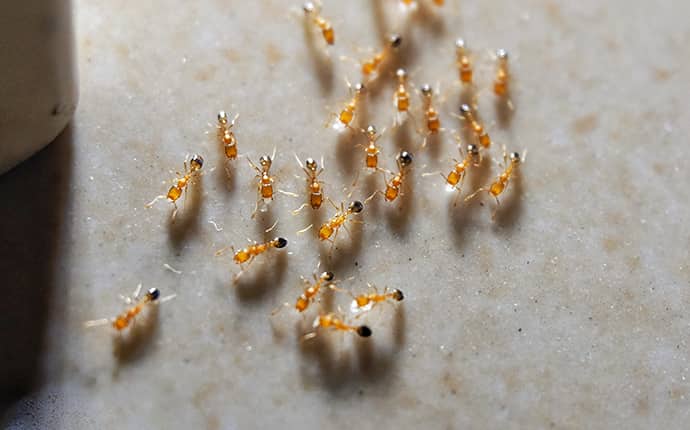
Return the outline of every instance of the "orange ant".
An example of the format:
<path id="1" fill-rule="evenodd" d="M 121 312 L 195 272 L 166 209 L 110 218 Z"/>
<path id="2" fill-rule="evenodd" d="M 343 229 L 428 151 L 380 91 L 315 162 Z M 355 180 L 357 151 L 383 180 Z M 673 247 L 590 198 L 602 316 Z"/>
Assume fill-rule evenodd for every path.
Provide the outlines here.
<path id="1" fill-rule="evenodd" d="M 377 145 L 376 142 L 384 135 L 386 130 L 384 129 L 382 133 L 378 134 L 376 129 L 374 125 L 369 125 L 366 130 L 361 130 L 366 136 L 368 140 L 368 144 L 366 146 L 362 145 L 365 149 L 365 164 L 366 168 L 373 169 L 378 169 L 378 154 L 380 153 L 380 149 Z"/>
<path id="2" fill-rule="evenodd" d="M 456 48 L 456 64 L 458 68 L 460 81 L 463 84 L 471 84 L 473 79 L 473 70 L 471 60 L 464 39 L 461 38 L 456 40 L 455 44 Z"/>
<path id="3" fill-rule="evenodd" d="M 232 121 L 228 121 L 228 117 L 225 111 L 220 111 L 217 116 L 217 133 L 219 140 L 223 146 L 226 159 L 230 160 L 234 160 L 238 157 L 237 141 L 233 131 L 232 130 L 239 115 L 239 113 L 236 114 Z"/>
<path id="4" fill-rule="evenodd" d="M 495 75 L 493 88 L 496 95 L 500 97 L 506 96 L 509 90 L 508 85 L 509 80 L 508 59 L 508 52 L 503 49 L 498 49 L 495 54 L 497 63 L 496 75 Z"/>
<path id="5" fill-rule="evenodd" d="M 339 208 L 329 200 L 329 201 L 336 210 L 336 214 L 331 218 L 321 225 L 318 231 L 318 236 L 321 241 L 328 241 L 332 243 L 331 250 L 332 250 L 338 235 L 339 229 L 342 227 L 350 232 L 345 224 L 348 220 L 353 223 L 361 223 L 361 221 L 350 218 L 353 214 L 358 214 L 362 212 L 364 208 L 363 202 L 357 201 L 352 201 L 346 210 L 342 201 Z M 302 233 L 313 227 L 313 224 L 311 224 L 297 233 Z"/>
<path id="6" fill-rule="evenodd" d="M 303 341 L 315 338 L 318 335 L 316 331 L 318 328 L 331 329 L 343 332 L 353 332 L 357 334 L 361 337 L 369 337 L 372 335 L 372 331 L 368 326 L 364 325 L 356 326 L 345 323 L 343 319 L 334 313 L 328 313 L 317 316 L 314 321 L 313 324 L 314 331 L 306 334 L 302 337 Z"/>
<path id="7" fill-rule="evenodd" d="M 400 195 L 402 195 L 401 190 L 405 175 L 405 169 L 411 164 L 413 159 L 412 154 L 406 151 L 401 151 L 396 158 L 396 160 L 398 167 L 398 173 L 388 172 L 393 177 L 386 183 L 386 187 L 385 191 L 377 190 L 365 200 L 365 204 L 378 194 L 382 194 L 384 196 L 385 200 L 390 202 L 395 200 Z"/>
<path id="8" fill-rule="evenodd" d="M 178 209 L 176 202 L 180 197 L 189 184 L 190 182 L 194 183 L 201 173 L 200 172 L 204 162 L 203 158 L 199 155 L 195 154 L 189 160 L 189 169 L 187 166 L 187 161 L 184 162 L 184 175 L 177 173 L 178 177 L 175 179 L 173 184 L 166 195 L 159 195 L 150 202 L 145 205 L 146 208 L 150 208 L 160 199 L 167 199 L 173 204 L 174 210 L 171 217 L 174 222 Z"/>
<path id="9" fill-rule="evenodd" d="M 104 325 L 110 323 L 114 329 L 120 332 L 133 324 L 135 319 L 147 306 L 161 303 L 173 299 L 176 295 L 171 295 L 159 300 L 160 292 L 157 288 L 150 288 L 142 298 L 138 299 L 142 286 L 140 283 L 135 290 L 134 294 L 130 297 L 121 296 L 129 308 L 113 318 L 106 318 L 84 322 L 86 328 Z"/>
<path id="10" fill-rule="evenodd" d="M 288 243 L 287 239 L 281 237 L 277 237 L 274 239 L 263 243 L 259 243 L 255 241 L 250 241 L 250 245 L 237 251 L 236 252 L 234 246 L 229 246 L 233 254 L 233 261 L 240 266 L 241 270 L 235 277 L 235 281 L 245 272 L 248 267 L 254 260 L 258 256 L 273 248 L 277 249 L 281 249 L 286 247 Z M 227 247 L 216 251 L 215 255 L 218 256 L 222 255 L 228 248 Z M 245 262 L 248 266 L 244 266 Z"/>
<path id="11" fill-rule="evenodd" d="M 321 31 L 325 42 L 329 45 L 333 45 L 335 41 L 335 32 L 330 22 L 326 20 L 320 15 L 321 7 L 320 1 L 316 5 L 312 2 L 308 2 L 303 5 L 303 10 L 307 18 L 311 18 L 313 22 Z"/>
<path id="12" fill-rule="evenodd" d="M 435 135 L 442 131 L 446 131 L 441 126 L 441 121 L 437 110 L 433 106 L 433 98 L 434 92 L 429 84 L 423 84 L 420 90 L 420 93 L 423 100 L 423 110 L 426 121 L 426 130 L 422 129 L 418 129 L 418 133 L 424 133 L 424 139 L 422 145 L 422 149 L 426 146 L 429 136 Z"/>
<path id="13" fill-rule="evenodd" d="M 401 290 L 395 289 L 390 290 L 386 287 L 381 295 L 379 293 L 376 287 L 369 284 L 366 285 L 374 292 L 357 295 L 350 293 L 353 299 L 350 308 L 352 313 L 355 313 L 367 311 L 371 309 L 378 304 L 390 300 L 399 302 L 404 299 L 404 295 Z"/>
<path id="14" fill-rule="evenodd" d="M 257 185 L 258 187 L 258 198 L 256 202 L 255 208 L 251 216 L 252 220 L 255 216 L 259 209 L 259 203 L 262 202 L 266 204 L 274 199 L 274 187 L 275 177 L 270 175 L 270 170 L 273 160 L 275 157 L 275 147 L 271 156 L 265 155 L 260 157 L 259 161 L 260 167 L 257 166 L 248 158 L 249 165 L 256 170 L 257 174 L 256 176 L 259 180 Z M 295 197 L 297 197 L 296 194 L 277 189 L 278 192 Z"/>
<path id="15" fill-rule="evenodd" d="M 481 145 L 485 148 L 489 148 L 492 142 L 492 141 L 489 135 L 486 131 L 485 128 L 477 119 L 469 105 L 465 104 L 462 104 L 459 109 L 461 114 L 460 118 L 464 120 L 468 123 L 478 140 Z"/>
<path id="16" fill-rule="evenodd" d="M 351 128 L 351 124 L 356 115 L 357 109 L 361 100 L 362 96 L 366 89 L 362 83 L 358 83 L 353 86 L 346 80 L 351 97 L 351 98 L 345 105 L 339 114 L 332 113 L 326 124 L 326 128 L 332 123 L 332 127 L 337 130 L 343 130 L 346 128 Z M 332 120 L 336 118 L 335 122 Z"/>
<path id="17" fill-rule="evenodd" d="M 407 73 L 402 67 L 396 70 L 396 76 L 398 81 L 397 88 L 393 97 L 394 106 L 396 107 L 396 115 L 394 123 L 394 126 L 402 124 L 401 115 L 409 115 L 410 97 L 407 87 L 408 81 L 408 77 Z"/>
<path id="18" fill-rule="evenodd" d="M 322 189 L 322 181 L 318 180 L 318 176 L 324 171 L 323 162 L 323 158 L 321 162 L 322 166 L 320 169 L 315 160 L 311 158 L 307 158 L 304 166 L 296 155 L 295 156 L 296 160 L 306 175 L 306 179 L 309 195 L 309 202 L 302 205 L 291 213 L 296 214 L 309 205 L 314 210 L 318 210 L 322 205 L 324 197 Z"/>
<path id="19" fill-rule="evenodd" d="M 460 161 L 454 159 L 454 165 L 446 177 L 443 173 L 439 173 L 444 179 L 447 185 L 458 192 L 453 204 L 455 206 L 457 205 L 457 201 L 460 195 L 461 191 L 468 169 L 473 166 L 476 167 L 480 165 L 481 161 L 481 157 L 478 146 L 470 143 L 467 147 L 467 152 L 464 158 Z M 431 174 L 423 174 L 423 176 L 428 176 Z"/>
<path id="20" fill-rule="evenodd" d="M 303 277 L 300 278 L 305 286 L 303 291 L 296 301 L 294 307 L 298 313 L 303 313 L 314 301 L 321 290 L 322 287 L 331 286 L 331 283 L 334 279 L 334 274 L 328 271 L 322 272 L 317 278 L 316 271 L 313 275 L 313 283 Z M 283 306 L 276 309 L 272 312 L 272 316 L 276 314 L 285 307 L 291 306 L 289 303 L 284 303 Z"/>
<path id="21" fill-rule="evenodd" d="M 402 37 L 396 33 L 388 37 L 387 43 L 383 48 L 383 49 L 370 58 L 359 62 L 362 75 L 365 81 L 370 81 L 375 79 L 378 75 L 384 62 L 388 60 L 392 54 L 392 51 L 398 48 L 402 43 Z M 341 59 L 350 59 L 347 57 L 341 57 Z"/>
<path id="22" fill-rule="evenodd" d="M 522 162 L 524 162 L 524 156 L 522 161 L 519 152 L 512 152 L 509 157 L 504 150 L 504 162 L 505 168 L 503 172 L 490 184 L 489 188 L 480 188 L 469 196 L 465 198 L 466 203 L 481 192 L 488 192 L 488 194 L 495 198 L 497 206 L 492 215 L 492 219 L 494 219 L 500 203 L 498 196 L 503 193 L 507 187 L 511 178 L 516 172 L 517 166 Z"/>

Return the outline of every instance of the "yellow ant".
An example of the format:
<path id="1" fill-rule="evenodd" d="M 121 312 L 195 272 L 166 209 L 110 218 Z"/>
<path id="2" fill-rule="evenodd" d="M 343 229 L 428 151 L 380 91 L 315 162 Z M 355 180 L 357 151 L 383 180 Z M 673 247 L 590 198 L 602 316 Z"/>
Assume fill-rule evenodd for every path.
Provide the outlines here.
<path id="1" fill-rule="evenodd" d="M 166 199 L 173 204 L 174 208 L 171 218 L 174 222 L 178 209 L 176 202 L 181 196 L 189 184 L 195 182 L 201 173 L 200 170 L 202 169 L 204 161 L 200 155 L 194 154 L 189 160 L 189 169 L 187 166 L 187 161 L 184 162 L 184 174 L 177 173 L 178 177 L 174 180 L 173 184 L 166 195 L 159 195 L 150 202 L 145 205 L 146 208 L 150 208 L 160 199 Z"/>
<path id="2" fill-rule="evenodd" d="M 288 243 L 287 239 L 281 237 L 277 237 L 274 239 L 263 243 L 259 243 L 255 241 L 250 241 L 250 245 L 246 247 L 236 251 L 233 245 L 229 247 L 233 255 L 233 261 L 240 266 L 240 271 L 234 278 L 235 281 L 244 273 L 255 259 L 255 258 L 271 249 L 281 249 L 286 247 Z M 215 255 L 220 256 L 229 248 L 226 247 L 216 251 Z"/>
<path id="3" fill-rule="evenodd" d="M 386 44 L 380 51 L 369 58 L 360 62 L 359 62 L 348 57 L 342 56 L 341 59 L 354 61 L 355 63 L 359 64 L 363 79 L 366 83 L 372 81 L 378 77 L 384 63 L 390 59 L 394 50 L 400 47 L 402 43 L 402 37 L 397 34 L 392 34 L 388 39 Z"/>
<path id="4" fill-rule="evenodd" d="M 464 39 L 460 38 L 455 41 L 456 51 L 456 63 L 458 70 L 460 82 L 463 84 L 472 84 L 473 78 L 473 69 L 471 59 Z"/>
<path id="5" fill-rule="evenodd" d="M 436 135 L 440 132 L 446 131 L 441 126 L 441 120 L 438 111 L 434 108 L 433 101 L 434 92 L 429 84 L 424 84 L 420 89 L 420 93 L 423 103 L 422 109 L 426 124 L 426 128 L 419 129 L 416 131 L 424 136 L 424 137 L 421 147 L 424 149 L 430 136 Z M 436 93 L 439 93 L 438 87 Z M 443 103 L 443 99 L 442 101 L 439 103 Z"/>
<path id="6" fill-rule="evenodd" d="M 251 167 L 256 170 L 257 174 L 256 177 L 259 179 L 257 184 L 258 194 L 258 198 L 256 202 L 254 210 L 250 218 L 254 219 L 258 211 L 260 202 L 266 204 L 274 199 L 274 188 L 275 177 L 270 174 L 270 169 L 275 158 L 276 149 L 274 148 L 272 155 L 270 156 L 265 155 L 260 157 L 259 162 L 260 167 L 256 166 L 249 158 L 248 161 Z M 298 197 L 296 194 L 277 189 L 276 191 L 280 193 L 294 197 Z"/>
<path id="7" fill-rule="evenodd" d="M 217 135 L 220 142 L 223 146 L 225 157 L 229 160 L 234 160 L 238 157 L 237 141 L 232 128 L 234 127 L 235 123 L 239 116 L 238 112 L 232 120 L 233 121 L 228 121 L 228 117 L 226 111 L 220 111 L 217 116 Z"/>
<path id="8" fill-rule="evenodd" d="M 507 95 L 509 90 L 508 83 L 509 83 L 508 52 L 503 49 L 498 49 L 495 53 L 497 65 L 496 73 L 493 86 L 494 92 L 497 96 L 502 97 Z"/>
<path id="9" fill-rule="evenodd" d="M 368 311 L 380 303 L 388 301 L 400 302 L 404 299 L 404 295 L 402 291 L 398 289 L 389 289 L 386 287 L 381 295 L 375 286 L 368 284 L 367 285 L 372 292 L 363 294 L 355 295 L 348 291 L 353 299 L 350 307 L 351 313 L 356 313 Z"/>
<path id="10" fill-rule="evenodd" d="M 406 117 L 410 115 L 409 111 L 410 105 L 410 95 L 407 88 L 408 84 L 408 75 L 404 68 L 400 68 L 396 70 L 397 88 L 393 97 L 393 103 L 396 109 L 396 114 L 393 126 L 401 125 Z"/>
<path id="11" fill-rule="evenodd" d="M 150 288 L 140 300 L 138 297 L 141 291 L 142 285 L 139 284 L 131 297 L 127 297 L 121 296 L 128 308 L 114 318 L 108 318 L 86 321 L 83 325 L 88 328 L 105 325 L 110 323 L 114 329 L 120 332 L 133 324 L 135 319 L 146 307 L 156 305 L 175 298 L 175 295 L 171 295 L 159 300 L 160 292 L 157 288 Z"/>
<path id="12" fill-rule="evenodd" d="M 479 122 L 469 105 L 463 103 L 460 107 L 460 118 L 467 122 L 473 132 L 477 138 L 479 143 L 485 148 L 490 148 L 492 141 L 483 124 Z"/>
<path id="13" fill-rule="evenodd" d="M 294 305 L 295 310 L 300 313 L 303 313 L 315 300 L 322 288 L 333 286 L 334 276 L 333 272 L 326 271 L 322 273 L 317 277 L 316 272 L 313 273 L 313 282 L 301 277 L 304 287 L 302 294 L 299 296 Z M 271 314 L 273 317 L 285 307 L 292 306 L 288 303 L 284 303 L 283 305 L 275 309 Z"/>
<path id="14" fill-rule="evenodd" d="M 350 204 L 346 210 L 342 201 L 339 207 L 329 200 L 328 200 L 336 210 L 336 214 L 331 218 L 321 225 L 318 231 L 318 238 L 322 241 L 327 241 L 331 242 L 331 252 L 334 245 L 341 227 L 348 231 L 346 224 L 348 220 L 353 223 L 362 223 L 362 221 L 351 218 L 353 214 L 358 214 L 362 212 L 364 208 L 364 206 L 362 202 L 356 200 L 350 203 Z M 314 226 L 311 224 L 297 233 L 300 234 L 305 232 Z"/>
<path id="15" fill-rule="evenodd" d="M 333 45 L 335 41 L 335 32 L 330 22 L 326 20 L 320 15 L 321 11 L 321 3 L 320 1 L 316 3 L 308 2 L 303 5 L 303 10 L 307 18 L 312 20 L 315 26 L 320 30 L 325 41 L 329 45 Z"/>
<path id="16" fill-rule="evenodd" d="M 363 95 L 366 91 L 365 86 L 361 83 L 356 83 L 353 87 L 346 78 L 346 83 L 351 96 L 350 100 L 343 107 L 339 114 L 332 113 L 325 125 L 327 127 L 331 126 L 335 129 L 339 131 L 343 130 L 347 128 L 352 129 L 351 125 L 355 117 Z"/>
<path id="17" fill-rule="evenodd" d="M 491 196 L 495 198 L 497 206 L 492 215 L 492 220 L 494 219 L 499 206 L 500 206 L 499 196 L 504 192 L 513 176 L 516 172 L 518 165 L 524 162 L 526 155 L 521 159 L 519 152 L 511 152 L 509 158 L 504 149 L 504 161 L 503 163 L 505 167 L 504 171 L 492 182 L 488 188 L 481 188 L 465 198 L 466 202 L 472 199 L 481 192 L 486 192 Z"/>
<path id="18" fill-rule="evenodd" d="M 406 151 L 401 151 L 396 158 L 396 160 L 398 167 L 398 173 L 388 172 L 392 177 L 389 181 L 386 181 L 386 187 L 385 191 L 378 190 L 371 194 L 365 201 L 365 203 L 369 202 L 373 197 L 379 194 L 383 195 L 385 200 L 391 202 L 395 200 L 398 196 L 402 194 L 401 190 L 404 182 L 406 168 L 411 164 L 413 159 L 412 154 Z"/>
<path id="19" fill-rule="evenodd" d="M 468 170 L 472 167 L 478 167 L 481 163 L 481 155 L 477 146 L 473 144 L 468 144 L 465 157 L 460 161 L 453 159 L 454 165 L 448 174 L 439 173 L 444 179 L 448 186 L 457 191 L 457 193 L 452 206 L 456 206 L 461 193 L 463 184 Z M 426 173 L 421 176 L 427 176 L 432 175 L 435 173 Z"/>
<path id="20" fill-rule="evenodd" d="M 330 329 L 343 332 L 351 332 L 355 333 L 361 337 L 369 337 L 372 335 L 372 331 L 367 325 L 361 325 L 357 326 L 348 324 L 339 316 L 334 313 L 328 313 L 317 316 L 314 321 L 313 324 L 314 331 L 311 332 L 304 335 L 302 339 L 304 341 L 312 339 L 317 336 L 317 331 L 319 328 L 326 329 Z"/>
<path id="21" fill-rule="evenodd" d="M 305 173 L 309 196 L 309 201 L 303 204 L 297 209 L 291 212 L 295 215 L 297 214 L 306 207 L 309 206 L 314 210 L 318 210 L 322 205 L 324 198 L 323 190 L 322 188 L 323 182 L 318 179 L 318 177 L 324 170 L 323 158 L 321 161 L 321 168 L 319 168 L 315 160 L 311 158 L 306 158 L 304 166 L 299 158 L 295 155 L 297 162 Z"/>

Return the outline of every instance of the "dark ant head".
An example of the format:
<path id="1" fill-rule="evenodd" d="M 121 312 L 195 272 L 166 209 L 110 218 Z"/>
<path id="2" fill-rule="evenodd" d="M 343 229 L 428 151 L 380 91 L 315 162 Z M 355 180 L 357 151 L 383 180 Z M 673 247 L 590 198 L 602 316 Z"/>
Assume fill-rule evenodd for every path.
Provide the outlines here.
<path id="1" fill-rule="evenodd" d="M 466 104 L 462 104 L 459 109 L 461 115 L 466 116 L 466 115 L 471 113 L 471 108 Z"/>
<path id="2" fill-rule="evenodd" d="M 226 112 L 221 110 L 218 114 L 217 117 L 219 123 L 222 124 L 227 124 L 228 120 Z"/>
<path id="3" fill-rule="evenodd" d="M 510 155 L 510 160 L 514 162 L 519 162 L 521 161 L 520 156 L 518 152 L 512 152 Z"/>
<path id="4" fill-rule="evenodd" d="M 275 248 L 282 248 L 286 247 L 288 242 L 287 239 L 286 239 L 282 237 L 279 237 L 275 239 Z"/>
<path id="5" fill-rule="evenodd" d="M 369 337 L 372 335 L 372 331 L 368 326 L 364 325 L 357 327 L 356 331 L 359 336 L 364 337 Z"/>
<path id="6" fill-rule="evenodd" d="M 353 213 L 359 213 L 363 211 L 364 205 L 359 201 L 353 201 L 349 206 L 349 210 Z"/>
<path id="7" fill-rule="evenodd" d="M 424 84 L 423 86 L 422 84 L 421 91 L 422 95 L 426 97 L 430 97 L 432 94 L 432 89 L 430 85 L 428 84 Z"/>
<path id="8" fill-rule="evenodd" d="M 332 281 L 334 279 L 334 275 L 333 272 L 328 271 L 324 271 L 320 276 L 320 280 L 321 279 L 328 282 Z"/>
<path id="9" fill-rule="evenodd" d="M 317 170 L 317 163 L 314 159 L 310 158 L 308 158 L 305 160 L 305 164 L 307 168 L 307 169 L 313 172 Z"/>
<path id="10" fill-rule="evenodd" d="M 354 85 L 354 91 L 357 93 L 361 93 L 365 91 L 366 89 L 366 88 L 363 83 L 359 82 Z"/>
<path id="11" fill-rule="evenodd" d="M 397 48 L 401 45 L 402 41 L 402 37 L 398 34 L 392 34 L 389 39 L 390 44 L 391 48 Z"/>
<path id="12" fill-rule="evenodd" d="M 150 288 L 147 292 L 146 294 L 147 298 L 151 301 L 155 301 L 159 298 L 160 294 L 159 290 L 156 288 Z"/>
<path id="13" fill-rule="evenodd" d="M 260 157 L 259 162 L 262 167 L 267 170 L 271 167 L 272 164 L 272 160 L 270 156 L 266 155 Z"/>
<path id="14" fill-rule="evenodd" d="M 401 167 L 405 167 L 410 165 L 411 164 L 413 159 L 412 154 L 406 151 L 401 151 L 398 156 L 398 160 L 399 162 Z"/>
<path id="15" fill-rule="evenodd" d="M 192 170 L 200 170 L 203 166 L 204 161 L 202 157 L 198 154 L 194 154 L 190 159 L 190 166 Z"/>
<path id="16" fill-rule="evenodd" d="M 475 156 L 479 154 L 479 148 L 477 145 L 473 144 L 468 144 L 467 147 L 467 152 L 472 155 Z"/>
<path id="17" fill-rule="evenodd" d="M 392 297 L 397 301 L 401 301 L 404 299 L 404 295 L 402 291 L 397 289 L 396 289 L 392 291 Z"/>

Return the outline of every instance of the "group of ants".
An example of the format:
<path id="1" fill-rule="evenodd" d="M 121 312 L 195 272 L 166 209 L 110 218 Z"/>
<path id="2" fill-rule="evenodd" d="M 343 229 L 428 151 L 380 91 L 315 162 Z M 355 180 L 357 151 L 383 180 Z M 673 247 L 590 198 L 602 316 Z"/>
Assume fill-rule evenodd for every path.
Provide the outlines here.
<path id="1" fill-rule="evenodd" d="M 384 75 L 383 71 L 389 67 L 404 39 L 399 34 L 393 34 L 387 38 L 383 47 L 370 57 L 357 62 L 362 76 L 361 81 L 353 85 L 348 82 L 350 97 L 339 112 L 331 115 L 326 125 L 339 132 L 362 133 L 368 144 L 360 145 L 364 150 L 364 170 L 372 173 L 381 172 L 384 177 L 385 187 L 375 191 L 363 201 L 355 200 L 337 205 L 324 194 L 323 182 L 318 178 L 323 171 L 323 159 L 320 166 L 312 157 L 302 161 L 294 155 L 306 176 L 306 202 L 292 213 L 296 214 L 307 208 L 317 212 L 326 201 L 334 208 L 335 214 L 315 229 L 319 240 L 331 242 L 331 252 L 341 228 L 349 233 L 348 223 L 362 223 L 357 217 L 371 200 L 378 196 L 391 203 L 402 196 L 408 168 L 412 163 L 414 155 L 402 149 L 396 156 L 397 172 L 390 171 L 379 166 L 380 148 L 378 142 L 385 130 L 379 133 L 373 125 L 357 130 L 354 126 L 361 105 L 366 98 L 368 86 Z M 310 281 L 302 277 L 303 291 L 293 305 L 286 303 L 272 312 L 273 316 L 285 307 L 290 307 L 302 315 L 327 289 L 352 296 L 350 310 L 355 318 L 384 302 L 401 302 L 405 298 L 402 290 L 386 288 L 382 293 L 369 284 L 370 291 L 357 295 L 338 286 L 333 272 L 325 271 L 320 274 L 314 272 Z M 467 172 L 480 165 L 483 153 L 491 148 L 492 140 L 477 113 L 477 105 L 473 102 L 460 104 L 458 117 L 476 142 L 462 147 L 459 136 L 454 134 L 461 156 L 446 173 L 424 173 L 424 176 L 440 174 L 449 188 L 457 191 L 453 205 L 457 204 Z M 89 321 L 84 324 L 89 327 L 110 324 L 119 333 L 131 326 L 135 319 L 145 308 L 172 299 L 174 295 L 161 298 L 158 288 L 151 288 L 140 298 L 141 284 L 131 297 L 123 297 L 128 308 L 116 317 Z M 166 200 L 173 205 L 171 216 L 173 223 L 178 210 L 177 202 L 202 173 L 204 162 L 203 157 L 195 153 L 184 162 L 184 174 L 179 174 L 165 195 L 159 196 L 145 206 L 150 209 L 158 200 Z M 270 172 L 275 153 L 275 148 L 273 154 L 261 156 L 256 164 L 247 158 L 250 165 L 256 172 L 258 196 L 252 219 L 273 200 L 276 192 L 297 196 L 292 193 L 275 188 L 275 178 Z M 428 84 L 423 84 L 418 91 L 421 98 L 422 127 L 417 130 L 423 138 L 421 149 L 426 146 L 430 138 L 448 130 L 442 128 L 434 97 L 439 93 Z M 373 335 L 370 326 L 347 321 L 340 312 L 324 312 L 317 315 L 312 324 L 312 330 L 301 337 L 306 340 L 316 337 L 319 329 L 354 333 L 362 338 Z M 506 189 L 518 166 L 525 158 L 517 152 L 507 154 L 504 147 L 502 171 L 488 186 L 479 188 L 463 200 L 468 201 L 484 192 L 497 201 L 492 219 L 499 207 L 499 197 Z M 230 119 L 225 111 L 219 111 L 215 129 L 217 143 L 222 147 L 227 169 L 242 155 L 238 152 L 238 141 L 233 130 L 239 114 Z M 240 266 L 240 272 L 234 276 L 235 282 L 260 255 L 275 249 L 285 248 L 289 242 L 284 237 L 279 237 L 262 243 L 255 242 L 241 249 L 231 248 L 234 263 Z M 405 69 L 399 68 L 395 72 L 396 86 L 393 96 L 395 111 L 394 127 L 402 125 L 411 115 L 411 84 Z M 509 96 L 509 82 L 508 53 L 502 49 L 495 51 L 495 74 L 493 80 L 493 93 L 512 110 L 513 106 Z M 321 15 L 321 4 L 309 2 L 303 5 L 305 23 L 311 30 L 320 32 L 326 45 L 335 44 L 335 33 L 331 23 Z M 455 58 L 460 86 L 475 89 L 473 57 L 463 38 L 455 41 Z M 416 0 L 399 0 L 406 7 L 416 8 Z M 442 7 L 444 0 L 432 0 L 435 6 Z M 311 225 L 297 233 L 303 233 L 315 226 Z M 215 253 L 219 256 L 229 248 L 224 248 Z"/>

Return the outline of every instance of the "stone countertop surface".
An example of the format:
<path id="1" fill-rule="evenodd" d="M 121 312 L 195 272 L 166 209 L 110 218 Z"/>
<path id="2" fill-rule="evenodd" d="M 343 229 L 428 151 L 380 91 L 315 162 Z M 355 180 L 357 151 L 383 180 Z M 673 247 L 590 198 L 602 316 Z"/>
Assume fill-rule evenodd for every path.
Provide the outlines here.
<path id="1" fill-rule="evenodd" d="M 282 0 L 166 2 L 80 1 L 75 2 L 81 97 L 73 124 L 51 146 L 0 178 L 0 271 L 4 275 L 0 330 L 4 421 L 8 428 L 337 428 L 686 428 L 690 409 L 689 324 L 690 179 L 686 166 L 690 116 L 687 107 L 690 34 L 690 5 L 683 2 L 506 0 L 488 2 L 449 0 L 441 10 L 428 5 L 406 15 L 393 0 L 325 2 L 323 15 L 332 19 L 338 41 L 326 58 L 318 34 L 311 39 L 302 26 L 298 4 Z M 421 175 L 447 169 L 457 152 L 450 132 L 420 151 L 421 139 L 410 125 L 392 130 L 392 77 L 386 73 L 370 93 L 362 119 L 388 129 L 382 140 L 381 164 L 393 169 L 393 155 L 403 147 L 416 155 L 403 198 L 394 205 L 374 199 L 361 214 L 364 224 L 340 235 L 336 251 L 317 244 L 313 231 L 299 235 L 295 231 L 334 213 L 327 204 L 320 214 L 289 214 L 305 197 L 294 154 L 325 160 L 326 193 L 342 202 L 363 161 L 355 140 L 322 125 L 349 95 L 343 77 L 356 81 L 357 69 L 339 55 L 359 57 L 391 31 L 401 31 L 405 43 L 397 60 L 408 68 L 413 83 L 438 82 L 445 98 L 441 118 L 449 129 L 462 126 L 454 117 L 460 98 L 453 55 L 455 37 L 464 36 L 476 54 L 480 113 L 496 143 L 480 168 L 467 177 L 465 194 L 495 177 L 502 147 L 529 152 L 492 223 L 493 202 L 486 197 L 455 207 L 439 175 Z M 287 309 L 270 319 L 270 311 L 300 294 L 300 278 L 315 271 L 320 256 L 346 289 L 365 291 L 367 283 L 404 290 L 405 300 L 397 306 L 381 306 L 361 318 L 375 331 L 370 340 L 323 332 L 315 341 L 299 343 L 297 329 L 307 322 Z M 218 109 L 241 113 L 236 128 L 240 151 L 254 160 L 278 147 L 274 167 L 279 188 L 301 194 L 299 198 L 278 194 L 269 211 L 250 219 L 256 198 L 253 172 L 243 158 L 232 164 L 230 179 L 224 173 L 220 148 L 207 133 Z M 108 327 L 84 329 L 83 321 L 116 315 L 123 307 L 118 295 L 130 293 L 138 283 L 178 296 L 160 305 L 121 339 Z M 144 209 L 193 151 L 205 155 L 204 177 L 191 191 L 173 225 L 167 203 Z M 277 219 L 273 234 L 288 237 L 288 249 L 261 257 L 234 286 L 231 256 L 214 257 L 216 249 L 258 238 Z M 513 112 L 493 100 L 490 88 L 493 66 L 488 50 L 503 47 L 511 53 Z M 380 176 L 361 176 L 354 194 L 362 198 L 381 182 Z M 348 306 L 346 294 L 325 295 L 323 306 Z"/>

